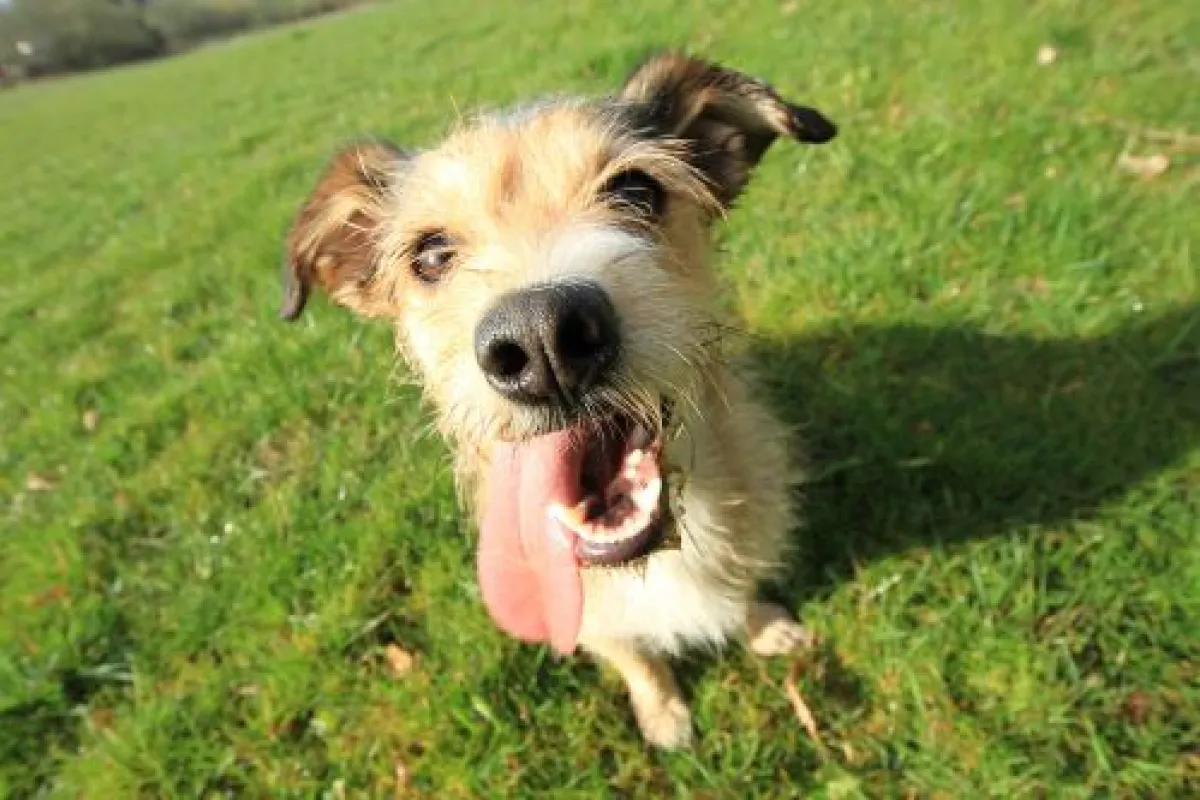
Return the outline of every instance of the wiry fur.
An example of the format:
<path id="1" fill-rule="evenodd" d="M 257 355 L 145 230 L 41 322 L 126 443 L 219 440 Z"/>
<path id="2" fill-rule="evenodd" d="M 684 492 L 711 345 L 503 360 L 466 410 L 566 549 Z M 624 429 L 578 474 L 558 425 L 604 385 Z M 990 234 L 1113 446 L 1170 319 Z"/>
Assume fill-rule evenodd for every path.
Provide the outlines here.
<path id="1" fill-rule="evenodd" d="M 719 646 L 732 636 L 747 636 L 756 652 L 783 651 L 804 640 L 803 630 L 781 610 L 755 601 L 756 587 L 781 565 L 793 516 L 789 485 L 794 469 L 784 430 L 721 350 L 723 324 L 712 301 L 716 290 L 709 263 L 711 224 L 740 192 L 754 165 L 777 135 L 818 142 L 833 137 L 833 127 L 815 111 L 785 104 L 766 84 L 701 61 L 670 53 L 641 65 L 618 96 L 600 101 L 556 100 L 466 122 L 437 147 L 411 156 L 383 142 L 354 145 L 333 161 L 289 234 L 289 289 L 283 315 L 297 316 L 312 283 L 322 284 L 334 300 L 361 313 L 395 320 L 398 347 L 415 370 L 455 454 L 459 488 L 477 516 L 494 444 L 523 439 L 564 426 L 563 411 L 517 405 L 492 390 L 475 360 L 473 331 L 497 298 L 518 287 L 586 281 L 605 291 L 617 312 L 624 346 L 614 378 L 584 399 L 576 416 L 601 420 L 614 409 L 658 429 L 663 398 L 674 405 L 666 446 L 667 483 L 682 546 L 653 553 L 639 568 L 585 569 L 581 646 L 611 662 L 626 678 L 643 733 L 658 745 L 685 743 L 690 731 L 687 711 L 662 656 L 696 645 Z M 611 177 L 631 168 L 649 174 L 666 190 L 666 211 L 652 220 L 614 202 L 601 191 Z M 450 232 L 457 248 L 453 268 L 436 286 L 421 282 L 411 271 L 413 245 L 431 230 Z"/>

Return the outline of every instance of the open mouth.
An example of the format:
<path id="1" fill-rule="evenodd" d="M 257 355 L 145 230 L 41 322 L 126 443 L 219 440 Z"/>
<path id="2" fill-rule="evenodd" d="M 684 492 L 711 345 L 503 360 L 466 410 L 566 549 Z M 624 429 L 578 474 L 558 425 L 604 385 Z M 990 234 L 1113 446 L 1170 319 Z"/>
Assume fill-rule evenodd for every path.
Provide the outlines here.
<path id="1" fill-rule="evenodd" d="M 644 425 L 627 418 L 615 418 L 582 433 L 582 455 L 578 480 L 582 498 L 572 506 L 555 503 L 547 510 L 574 536 L 574 552 L 584 565 L 609 567 L 626 564 L 644 556 L 661 543 L 666 514 L 663 499 L 662 452 L 664 435 L 654 433 Z"/>
<path id="2" fill-rule="evenodd" d="M 478 552 L 480 588 L 486 605 L 500 626 L 516 637 L 535 641 L 551 640 L 562 652 L 573 649 L 582 611 L 582 572 L 589 568 L 617 568 L 628 566 L 666 546 L 669 524 L 664 455 L 670 408 L 664 405 L 662 423 L 651 427 L 624 415 L 585 419 L 570 426 L 517 443 L 497 443 L 489 465 Z"/>

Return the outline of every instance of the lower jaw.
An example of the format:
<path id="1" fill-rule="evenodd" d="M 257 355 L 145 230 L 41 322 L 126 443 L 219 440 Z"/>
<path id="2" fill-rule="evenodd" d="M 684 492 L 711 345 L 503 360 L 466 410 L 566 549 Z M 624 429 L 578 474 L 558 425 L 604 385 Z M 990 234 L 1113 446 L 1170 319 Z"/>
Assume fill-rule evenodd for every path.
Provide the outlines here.
<path id="1" fill-rule="evenodd" d="M 589 557 L 586 548 L 586 543 L 581 540 L 577 544 L 577 555 L 579 555 L 581 568 L 585 570 L 604 570 L 608 571 L 630 569 L 635 570 L 645 565 L 647 561 L 660 552 L 680 549 L 681 541 L 675 521 L 664 514 L 656 520 L 645 533 L 640 534 L 636 537 L 641 540 L 633 552 L 622 553 L 617 556 L 609 555 Z"/>

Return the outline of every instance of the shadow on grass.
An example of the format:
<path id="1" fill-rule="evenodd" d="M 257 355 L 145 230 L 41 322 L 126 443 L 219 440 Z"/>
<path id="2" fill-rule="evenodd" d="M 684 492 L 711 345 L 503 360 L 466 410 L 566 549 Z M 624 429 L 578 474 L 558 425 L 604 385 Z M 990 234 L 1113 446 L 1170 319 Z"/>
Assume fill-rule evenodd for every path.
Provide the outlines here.
<path id="1" fill-rule="evenodd" d="M 54 778 L 59 759 L 79 745 L 82 717 L 93 702 L 92 712 L 109 706 L 115 695 L 121 695 L 131 680 L 127 657 L 132 641 L 127 620 L 118 614 L 108 621 L 110 627 L 81 643 L 75 663 L 63 665 L 46 676 L 42 696 L 6 707 L 0 706 L 0 787 L 6 787 L 11 797 L 39 796 Z"/>
<path id="2" fill-rule="evenodd" d="M 1200 306 L 1187 306 L 1156 317 L 1138 317 L 1096 338 L 1042 338 L 1010 334 L 994 335 L 973 327 L 878 326 L 828 330 L 792 340 L 752 342 L 749 351 L 776 411 L 800 430 L 810 463 L 803 501 L 804 541 L 784 589 L 787 605 L 831 591 L 859 565 L 897 553 L 1003 535 L 1030 525 L 1051 526 L 1084 517 L 1180 459 L 1200 443 Z M 677 666 L 685 688 L 714 669 L 711 658 L 686 658 Z M 829 662 L 835 684 L 861 688 L 856 675 L 838 670 L 836 659 Z M 858 689 L 838 701 L 858 709 L 864 701 Z M 1171 491 L 1190 491 L 1182 482 Z"/>
<path id="3" fill-rule="evenodd" d="M 1028 525 L 1050 526 L 1083 516 L 1183 457 L 1200 439 L 1200 306 L 1192 305 L 1152 318 L 1136 317 L 1107 334 L 1085 339 L 1044 339 L 958 327 L 879 326 L 828 331 L 790 341 L 756 343 L 750 348 L 777 412 L 799 428 L 811 463 L 803 490 L 804 542 L 788 585 L 804 597 L 827 591 L 861 564 L 898 552 L 1001 535 Z"/>

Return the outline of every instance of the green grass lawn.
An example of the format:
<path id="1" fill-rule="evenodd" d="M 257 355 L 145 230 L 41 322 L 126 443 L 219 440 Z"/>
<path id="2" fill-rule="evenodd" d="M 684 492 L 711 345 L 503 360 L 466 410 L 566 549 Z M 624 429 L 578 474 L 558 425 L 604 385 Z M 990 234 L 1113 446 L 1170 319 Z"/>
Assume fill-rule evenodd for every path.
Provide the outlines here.
<path id="1" fill-rule="evenodd" d="M 396 3 L 210 47 L 174 60 L 0 93 L 0 494 L 0 797 L 389 796 L 396 788 L 431 797 L 525 794 L 562 787 L 581 795 L 749 797 L 1177 797 L 1200 791 L 1200 72 L 1200 16 L 1185 2 L 834 2 L 478 3 Z M 673 43 L 773 80 L 785 95 L 828 111 L 843 131 L 831 146 L 775 148 L 721 240 L 730 294 L 780 410 L 806 432 L 812 459 L 800 558 L 782 595 L 824 639 L 799 682 L 824 737 L 820 748 L 802 730 L 784 692 L 787 662 L 759 663 L 740 650 L 688 660 L 681 670 L 697 716 L 698 745 L 680 755 L 649 752 L 640 741 L 614 674 L 506 640 L 488 621 L 474 586 L 472 531 L 457 512 L 446 452 L 393 357 L 389 332 L 320 302 L 294 327 L 275 320 L 282 232 L 325 159 L 344 138 L 373 131 L 414 146 L 434 141 L 461 110 L 555 91 L 607 92 L 649 47 Z M 1146 179 L 1115 167 L 1121 152 L 1171 157 L 1166 173 Z M 416 654 L 411 670 L 395 675 L 384 655 L 391 644 Z M 1041 45 L 1057 47 L 1055 63 L 1038 65 Z"/>

